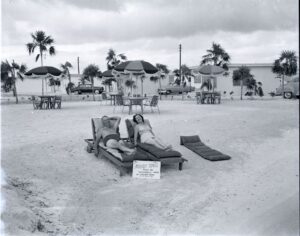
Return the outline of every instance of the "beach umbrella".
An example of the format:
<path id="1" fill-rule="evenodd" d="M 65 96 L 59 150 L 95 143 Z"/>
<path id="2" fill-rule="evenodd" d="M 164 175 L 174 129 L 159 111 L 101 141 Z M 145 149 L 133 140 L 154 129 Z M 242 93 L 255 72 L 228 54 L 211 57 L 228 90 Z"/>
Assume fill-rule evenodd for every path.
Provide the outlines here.
<path id="1" fill-rule="evenodd" d="M 113 71 L 120 72 L 126 72 L 136 76 L 136 78 L 141 75 L 143 76 L 146 74 L 154 74 L 158 72 L 158 69 L 150 63 L 146 61 L 142 60 L 136 60 L 134 61 L 129 61 L 123 62 L 116 66 L 113 70 Z M 143 79 L 141 79 L 142 85 L 141 92 L 143 96 Z"/>
<path id="2" fill-rule="evenodd" d="M 195 72 L 196 72 L 204 76 L 208 76 L 209 79 L 211 79 L 215 80 L 217 75 L 220 75 L 224 73 L 225 71 L 222 67 L 208 64 L 206 65 L 202 65 L 192 71 Z M 213 88 L 214 90 L 214 85 Z"/>
<path id="3" fill-rule="evenodd" d="M 40 66 L 42 67 L 37 67 L 33 69 L 32 69 L 25 73 L 25 74 L 27 77 L 36 78 L 42 78 L 42 95 L 44 95 L 44 79 L 48 77 L 59 76 L 62 74 L 62 71 L 54 67 L 48 66 Z"/>

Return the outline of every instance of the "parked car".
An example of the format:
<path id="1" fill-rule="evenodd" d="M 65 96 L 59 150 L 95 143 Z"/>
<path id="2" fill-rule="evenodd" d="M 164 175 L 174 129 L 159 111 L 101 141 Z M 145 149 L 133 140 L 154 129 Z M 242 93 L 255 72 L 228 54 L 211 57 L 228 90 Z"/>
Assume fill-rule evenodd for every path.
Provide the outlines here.
<path id="1" fill-rule="evenodd" d="M 281 85 L 278 89 L 277 87 L 275 94 L 278 95 L 282 95 L 282 91 L 284 96 L 284 98 L 289 99 L 293 98 L 294 97 L 299 97 L 299 75 L 293 77 L 287 81 L 286 80 L 286 84 L 284 84 L 284 91 L 283 91 L 282 90 L 282 86 Z"/>
<path id="2" fill-rule="evenodd" d="M 185 87 L 176 85 L 174 86 L 167 86 L 161 89 L 158 89 L 158 93 L 164 95 L 175 94 L 179 94 L 195 91 L 195 87 L 185 86 Z"/>
<path id="3" fill-rule="evenodd" d="M 71 88 L 71 93 L 79 93 L 77 94 L 86 93 L 92 93 L 93 91 L 92 84 L 77 84 L 79 85 L 73 88 Z M 103 87 L 95 86 L 94 85 L 94 90 L 95 94 L 101 94 L 104 90 L 104 88 Z"/>

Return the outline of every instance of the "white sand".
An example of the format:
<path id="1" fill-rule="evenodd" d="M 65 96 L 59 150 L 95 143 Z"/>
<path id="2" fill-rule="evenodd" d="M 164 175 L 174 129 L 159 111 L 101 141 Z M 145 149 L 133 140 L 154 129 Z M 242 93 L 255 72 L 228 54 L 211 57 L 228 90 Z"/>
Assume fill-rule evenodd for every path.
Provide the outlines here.
<path id="1" fill-rule="evenodd" d="M 160 101 L 161 114 L 146 112 L 145 117 L 150 120 L 156 134 L 166 140 L 188 160 L 181 172 L 176 165 L 163 166 L 160 180 L 142 180 L 134 179 L 129 175 L 120 178 L 118 169 L 106 159 L 99 159 L 85 151 L 86 144 L 82 139 L 91 137 L 91 118 L 112 114 L 113 107 L 97 102 L 63 102 L 61 110 L 33 110 L 32 104 L 8 105 L 2 106 L 2 169 L 6 176 L 6 183 L 2 188 L 2 196 L 6 202 L 2 217 L 7 235 L 27 235 L 43 233 L 78 235 L 111 234 L 241 234 L 264 235 L 299 235 L 299 119 L 298 100 L 271 99 L 267 100 L 224 101 L 219 105 L 196 105 L 194 101 Z M 232 160 L 220 162 L 212 162 L 205 160 L 179 144 L 179 136 L 198 134 L 206 144 L 232 156 Z M 121 128 L 121 135 L 126 138 L 125 118 L 131 117 L 119 108 L 115 114 L 122 117 Z"/>

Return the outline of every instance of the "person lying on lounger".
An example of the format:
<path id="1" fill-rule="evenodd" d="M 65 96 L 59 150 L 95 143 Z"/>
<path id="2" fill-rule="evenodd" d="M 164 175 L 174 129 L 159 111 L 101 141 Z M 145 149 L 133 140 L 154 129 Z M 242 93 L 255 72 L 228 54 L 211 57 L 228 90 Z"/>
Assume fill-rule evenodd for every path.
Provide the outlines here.
<path id="1" fill-rule="evenodd" d="M 100 142 L 101 139 L 103 139 L 103 142 L 106 147 L 120 150 L 126 154 L 131 155 L 135 153 L 135 149 L 128 148 L 125 144 L 123 140 L 120 139 L 120 135 L 117 133 L 117 129 L 120 123 L 121 119 L 120 117 L 110 117 L 104 116 L 101 118 L 103 125 L 103 127 L 96 131 L 96 139 L 94 145 L 95 154 L 96 153 L 98 153 L 98 146 Z M 111 120 L 115 121 L 113 126 L 112 124 L 111 126 Z"/>
<path id="2" fill-rule="evenodd" d="M 137 114 L 133 116 L 133 120 L 136 124 L 135 128 L 134 129 L 134 144 L 137 145 L 137 138 L 139 134 L 141 143 L 144 143 L 156 146 L 158 148 L 165 150 L 171 150 L 172 148 L 172 146 L 170 145 L 166 145 L 165 143 L 155 136 L 150 125 L 144 122 L 144 119 L 142 115 L 138 114 Z"/>

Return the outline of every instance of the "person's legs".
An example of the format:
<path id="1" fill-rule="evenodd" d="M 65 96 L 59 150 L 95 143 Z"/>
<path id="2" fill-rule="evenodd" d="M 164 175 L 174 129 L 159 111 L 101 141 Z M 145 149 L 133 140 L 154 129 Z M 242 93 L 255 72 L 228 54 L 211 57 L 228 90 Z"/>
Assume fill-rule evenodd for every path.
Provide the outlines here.
<path id="1" fill-rule="evenodd" d="M 145 140 L 144 139 L 144 143 L 146 143 L 154 146 L 161 149 L 166 150 L 170 149 L 173 147 L 170 145 L 166 145 L 158 139 L 155 137 L 151 137 L 153 138 L 149 138 Z"/>
<path id="2" fill-rule="evenodd" d="M 115 149 L 118 149 L 124 152 L 129 155 L 133 154 L 136 151 L 133 149 L 131 149 L 125 146 L 125 145 L 122 140 L 118 141 L 114 139 L 109 139 L 106 144 L 107 147 Z"/>

